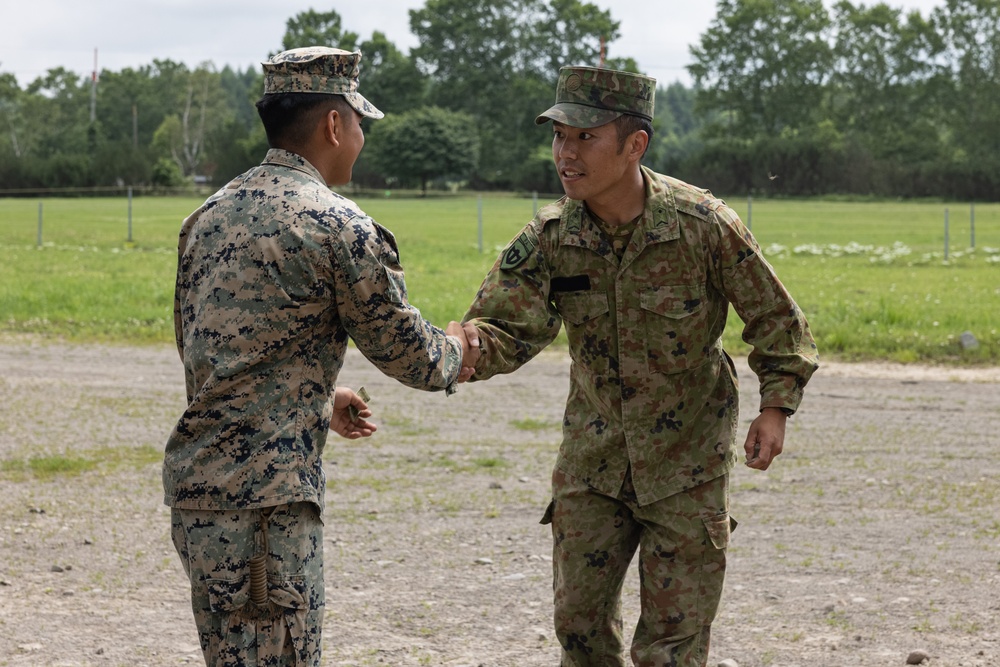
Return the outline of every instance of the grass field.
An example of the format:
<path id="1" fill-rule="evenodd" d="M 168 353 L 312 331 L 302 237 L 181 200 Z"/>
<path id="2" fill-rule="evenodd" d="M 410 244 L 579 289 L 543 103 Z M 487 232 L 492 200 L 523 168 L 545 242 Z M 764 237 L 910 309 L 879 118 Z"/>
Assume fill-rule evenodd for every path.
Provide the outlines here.
<path id="1" fill-rule="evenodd" d="M 1000 203 L 975 206 L 975 249 L 972 244 L 970 205 L 938 202 L 861 202 L 754 200 L 749 222 L 765 254 L 809 317 L 823 357 L 854 360 L 871 359 L 979 364 L 1000 362 Z M 125 198 L 43 199 L 41 241 L 39 247 L 39 199 L 0 199 L 0 331 L 37 333 L 75 341 L 163 342 L 172 340 L 172 297 L 177 232 L 182 218 L 201 203 L 201 199 L 141 197 L 133 200 L 131 238 L 129 242 L 128 204 Z M 429 320 L 441 325 L 461 317 L 500 248 L 533 216 L 533 199 L 491 195 L 483 198 L 483 253 L 479 249 L 477 197 L 426 199 L 358 199 L 359 205 L 397 235 L 411 300 Z M 728 348 L 741 354 L 740 322 L 734 317 L 726 334 Z M 959 341 L 966 330 L 975 335 L 979 347 L 966 350 Z M 747 221 L 748 201 L 735 199 L 729 201 Z M 948 255 L 945 259 L 945 209 L 950 218 Z"/>

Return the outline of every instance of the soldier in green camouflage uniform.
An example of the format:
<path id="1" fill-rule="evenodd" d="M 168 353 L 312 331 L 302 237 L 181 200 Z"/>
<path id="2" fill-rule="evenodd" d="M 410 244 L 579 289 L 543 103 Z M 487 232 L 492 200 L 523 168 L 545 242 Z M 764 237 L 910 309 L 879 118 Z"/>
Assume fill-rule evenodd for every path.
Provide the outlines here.
<path id="1" fill-rule="evenodd" d="M 465 318 L 477 327 L 481 353 L 473 381 L 516 370 L 549 344 L 565 324 L 572 363 L 561 445 L 553 475 L 553 500 L 543 518 L 553 533 L 555 624 L 565 667 L 625 665 L 620 598 L 625 571 L 638 550 L 642 609 L 631 647 L 631 662 L 642 667 L 691 666 L 706 664 L 710 630 L 721 596 L 731 524 L 728 502 L 728 476 L 737 460 L 738 385 L 734 365 L 720 343 L 730 304 L 745 323 L 743 339 L 754 347 L 748 361 L 760 380 L 760 413 L 750 427 L 744 447 L 750 468 L 766 469 L 782 448 L 786 416 L 797 410 L 807 381 L 817 367 L 817 351 L 803 314 L 762 256 L 753 236 L 728 206 L 707 192 L 639 165 L 651 137 L 655 80 L 638 74 L 574 66 L 560 71 L 555 104 L 535 120 L 554 123 L 553 157 L 567 196 L 543 208 L 499 256 Z"/>
<path id="2" fill-rule="evenodd" d="M 409 303 L 394 236 L 327 185 L 346 183 L 364 142 L 361 117 L 381 118 L 383 114 L 357 92 L 360 53 L 328 48 L 304 48 L 281 53 L 265 64 L 265 94 L 257 104 L 271 147 L 262 164 L 235 178 L 184 221 L 180 236 L 175 302 L 176 341 L 184 367 L 188 405 L 166 443 L 163 477 L 166 503 L 172 508 L 173 541 L 191 582 L 193 609 L 206 662 L 209 666 L 319 665 L 324 602 L 322 518 L 325 484 L 321 458 L 329 429 L 353 439 L 375 431 L 365 402 L 349 389 L 335 387 L 349 339 L 384 373 L 415 389 L 450 391 L 464 376 L 461 362 L 475 359 L 460 324 L 452 323 L 445 332 L 425 321 Z M 361 412 L 352 421 L 349 407 Z"/>

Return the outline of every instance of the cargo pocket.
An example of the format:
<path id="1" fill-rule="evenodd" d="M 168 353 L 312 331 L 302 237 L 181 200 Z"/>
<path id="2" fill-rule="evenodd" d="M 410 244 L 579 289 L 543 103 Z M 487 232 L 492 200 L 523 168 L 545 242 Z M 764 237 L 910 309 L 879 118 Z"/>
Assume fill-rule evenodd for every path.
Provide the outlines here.
<path id="1" fill-rule="evenodd" d="M 710 540 L 712 544 L 716 549 L 723 550 L 728 548 L 731 531 L 735 523 L 728 514 L 721 514 L 705 518 L 703 521 Z"/>
<path id="2" fill-rule="evenodd" d="M 248 575 L 234 579 L 210 579 L 206 581 L 211 612 L 217 614 L 230 614 L 243 608 L 250 600 L 250 584 Z"/>
<path id="3" fill-rule="evenodd" d="M 701 593 L 698 600 L 698 617 L 702 625 L 709 625 L 717 616 L 724 583 L 726 564 L 726 555 L 731 532 L 731 521 L 728 512 L 704 518 L 703 522 L 709 539 L 705 545 L 701 570 Z"/>
<path id="4" fill-rule="evenodd" d="M 252 648 L 261 664 L 285 664 L 289 656 L 286 646 L 290 646 L 295 665 L 308 665 L 306 621 L 307 608 L 305 583 L 302 577 L 293 577 L 280 580 L 268 579 L 268 604 L 260 606 L 251 601 L 249 576 L 233 580 L 213 579 L 207 582 L 212 613 L 225 615 L 223 636 L 230 645 L 227 649 L 231 655 L 241 655 Z"/>
<path id="5" fill-rule="evenodd" d="M 290 577 L 285 579 L 269 581 L 269 603 L 280 611 L 286 636 L 285 641 L 275 637 L 267 647 L 258 645 L 258 657 L 261 664 L 279 664 L 285 654 L 283 647 L 286 643 L 292 645 L 296 666 L 308 664 L 306 618 L 308 611 L 306 585 L 303 577 Z"/>

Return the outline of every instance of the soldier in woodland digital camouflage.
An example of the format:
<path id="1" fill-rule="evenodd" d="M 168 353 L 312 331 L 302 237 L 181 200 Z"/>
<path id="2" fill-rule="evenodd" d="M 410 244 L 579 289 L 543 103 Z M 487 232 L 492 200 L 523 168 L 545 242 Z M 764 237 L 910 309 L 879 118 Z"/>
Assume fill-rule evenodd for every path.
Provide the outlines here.
<path id="1" fill-rule="evenodd" d="M 786 418 L 799 407 L 804 387 L 817 366 L 817 351 L 804 315 L 760 253 L 757 242 L 730 207 L 709 193 L 640 165 L 651 139 L 655 80 L 638 74 L 586 67 L 564 67 L 559 74 L 555 104 L 535 120 L 553 123 L 553 158 L 566 195 L 542 209 L 502 253 L 486 277 L 465 319 L 477 328 L 481 353 L 472 381 L 515 371 L 551 342 L 565 325 L 572 362 L 562 441 L 552 478 L 553 499 L 542 520 L 552 529 L 555 621 L 564 667 L 612 667 L 626 664 L 620 587 L 637 550 L 642 611 L 630 647 L 631 662 L 641 667 L 706 665 L 711 627 L 721 598 L 732 520 L 729 514 L 728 477 L 737 460 L 738 387 L 735 367 L 720 343 L 730 304 L 744 322 L 743 339 L 753 346 L 748 362 L 760 380 L 760 410 L 743 443 L 749 467 L 765 471 L 782 450 Z"/>
<path id="2" fill-rule="evenodd" d="M 329 429 L 349 438 L 366 437 L 376 429 L 365 401 L 349 389 L 336 386 L 349 339 L 384 373 L 416 389 L 454 391 L 455 383 L 465 380 L 479 352 L 471 350 L 462 325 L 452 322 L 445 332 L 429 323 L 409 304 L 397 247 L 391 233 L 327 186 L 347 183 L 364 142 L 361 117 L 381 118 L 383 114 L 357 92 L 360 53 L 312 46 L 280 53 L 264 64 L 265 91 L 257 106 L 271 147 L 262 164 L 233 179 L 185 220 L 180 233 L 175 302 L 176 338 L 185 373 L 188 405 L 166 443 L 163 477 L 166 504 L 172 508 L 172 538 L 191 584 L 193 610 L 206 663 L 210 666 L 319 666 L 324 605 L 322 516 L 326 483 L 321 459 Z"/>

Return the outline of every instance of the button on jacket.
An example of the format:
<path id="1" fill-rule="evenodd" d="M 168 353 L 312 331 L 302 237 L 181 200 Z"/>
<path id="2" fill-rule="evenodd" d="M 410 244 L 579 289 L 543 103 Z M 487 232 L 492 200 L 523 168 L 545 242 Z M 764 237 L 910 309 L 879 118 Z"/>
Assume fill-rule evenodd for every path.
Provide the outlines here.
<path id="1" fill-rule="evenodd" d="M 647 204 L 620 260 L 582 202 L 564 198 L 543 208 L 502 253 L 484 281 L 466 317 L 481 330 L 482 353 L 473 381 L 516 370 L 556 338 L 561 325 L 566 326 L 571 360 L 570 385 L 557 468 L 584 481 L 605 494 L 616 496 L 630 470 L 639 503 L 645 505 L 726 474 L 735 465 L 739 394 L 735 369 L 720 341 L 731 304 L 745 324 L 743 339 L 753 347 L 748 361 L 761 382 L 760 407 L 798 408 L 806 382 L 817 367 L 817 351 L 804 315 L 760 253 L 757 242 L 732 209 L 709 193 L 642 167 Z"/>
<path id="2" fill-rule="evenodd" d="M 184 365 L 188 406 L 167 441 L 163 474 L 166 504 L 181 509 L 218 510 L 243 509 L 307 501 L 323 506 L 325 482 L 321 459 L 332 413 L 331 398 L 350 338 L 379 369 L 410 387 L 427 390 L 449 389 L 457 379 L 462 357 L 461 343 L 425 321 L 409 303 L 393 234 L 364 214 L 353 202 L 332 192 L 312 164 L 292 153 L 272 148 L 262 164 L 233 180 L 184 221 L 180 237 L 175 303 L 176 342 Z"/>

